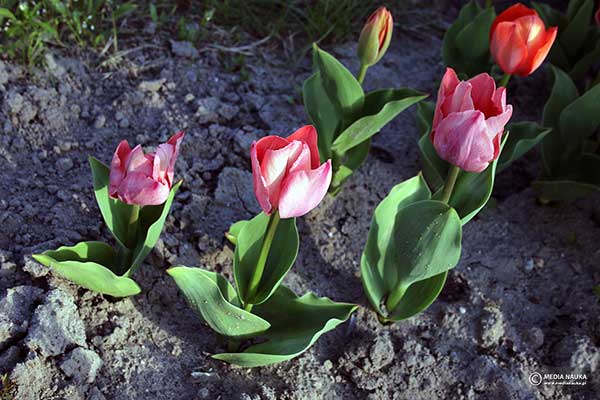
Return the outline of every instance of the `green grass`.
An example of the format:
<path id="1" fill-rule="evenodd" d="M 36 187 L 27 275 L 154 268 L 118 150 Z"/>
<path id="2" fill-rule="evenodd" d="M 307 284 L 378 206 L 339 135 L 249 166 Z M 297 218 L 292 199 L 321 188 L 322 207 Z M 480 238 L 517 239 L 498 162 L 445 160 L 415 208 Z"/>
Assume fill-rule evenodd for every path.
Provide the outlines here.
<path id="1" fill-rule="evenodd" d="M 381 3 L 372 3 L 358 0 L 207 0 L 202 2 L 191 0 L 166 1 L 70 0 L 0 0 L 0 57 L 10 58 L 31 66 L 42 63 L 47 48 L 77 46 L 82 49 L 119 50 L 119 39 L 123 35 L 121 28 L 126 26 L 129 36 L 139 33 L 150 20 L 155 23 L 159 33 L 180 40 L 187 40 L 199 45 L 209 38 L 214 27 L 218 27 L 234 33 L 247 33 L 259 38 L 271 35 L 279 43 L 292 42 L 296 51 L 300 51 L 314 41 L 339 41 L 352 35 L 357 37 L 362 24 L 370 12 Z M 127 23 L 122 25 L 123 18 L 127 18 Z"/>

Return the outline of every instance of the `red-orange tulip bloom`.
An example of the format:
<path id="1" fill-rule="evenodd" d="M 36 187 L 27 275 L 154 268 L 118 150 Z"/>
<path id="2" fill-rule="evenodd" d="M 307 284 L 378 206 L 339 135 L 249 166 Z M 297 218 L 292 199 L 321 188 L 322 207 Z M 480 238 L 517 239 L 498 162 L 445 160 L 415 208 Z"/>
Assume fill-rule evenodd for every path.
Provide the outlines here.
<path id="1" fill-rule="evenodd" d="M 558 28 L 552 27 L 547 30 L 544 23 L 535 10 L 529 8 L 518 2 L 497 16 L 492 25 L 490 32 L 490 47 L 493 58 L 503 71 L 507 74 L 515 74 L 523 77 L 531 74 L 539 67 L 546 57 L 556 38 Z"/>
<path id="2" fill-rule="evenodd" d="M 598 3 L 598 8 L 595 14 L 595 19 L 597 24 L 600 25 L 600 0 Z"/>

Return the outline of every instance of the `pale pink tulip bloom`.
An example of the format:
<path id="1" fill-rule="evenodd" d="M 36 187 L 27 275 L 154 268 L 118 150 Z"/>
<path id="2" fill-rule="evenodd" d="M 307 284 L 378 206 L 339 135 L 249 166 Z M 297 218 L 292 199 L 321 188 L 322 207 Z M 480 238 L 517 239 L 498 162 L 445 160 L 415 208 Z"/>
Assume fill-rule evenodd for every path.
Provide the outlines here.
<path id="1" fill-rule="evenodd" d="M 263 211 L 268 215 L 278 209 L 281 218 L 299 217 L 306 214 L 317 206 L 326 194 L 332 178 L 331 159 L 321 165 L 317 145 L 317 132 L 313 126 L 304 126 L 287 138 L 276 136 L 267 136 L 253 143 L 251 147 L 251 155 L 255 195 Z"/>
<path id="2" fill-rule="evenodd" d="M 466 81 L 460 81 L 452 68 L 447 68 L 439 89 L 437 102 L 435 110 L 431 139 L 438 154 L 444 160 L 468 172 L 481 172 L 493 161 L 499 156 L 502 134 L 506 125 L 512 114 L 512 106 L 506 104 L 506 88 L 502 87 L 496 88 L 494 79 L 486 73 L 480 74 Z"/>
<path id="3" fill-rule="evenodd" d="M 171 137 L 167 142 L 159 145 L 154 153 L 144 154 L 140 144 L 132 150 L 126 140 L 120 142 L 114 154 L 110 167 L 109 190 L 110 196 L 128 204 L 143 206 L 161 204 L 165 202 L 174 182 L 174 167 L 178 154 L 180 143 L 184 136 L 184 132 L 179 132 Z"/>

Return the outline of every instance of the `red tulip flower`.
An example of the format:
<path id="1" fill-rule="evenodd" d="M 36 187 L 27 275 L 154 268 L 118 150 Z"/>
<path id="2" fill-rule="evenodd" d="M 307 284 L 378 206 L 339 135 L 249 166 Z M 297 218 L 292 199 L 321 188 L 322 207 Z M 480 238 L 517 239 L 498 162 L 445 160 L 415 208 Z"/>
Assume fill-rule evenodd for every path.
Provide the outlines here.
<path id="1" fill-rule="evenodd" d="M 506 89 L 502 87 L 497 88 L 494 80 L 490 75 L 483 73 L 476 76 L 467 81 L 460 81 L 452 68 L 447 68 L 439 89 L 431 136 L 434 147 L 439 156 L 446 161 L 466 171 L 473 172 L 480 172 L 487 168 L 488 164 L 498 158 L 500 150 L 501 138 L 505 126 L 512 114 L 512 106 L 506 104 Z"/>
<path id="2" fill-rule="evenodd" d="M 290 218 L 304 215 L 316 207 L 326 194 L 332 178 L 331 159 L 321 165 L 317 145 L 317 132 L 313 126 L 304 126 L 287 138 L 276 136 L 267 136 L 253 143 L 251 147 L 251 155 L 255 195 L 263 211 L 268 215 L 278 209 L 281 218 Z"/>
<path id="3" fill-rule="evenodd" d="M 515 74 L 522 77 L 530 75 L 541 65 L 549 52 L 557 36 L 557 27 L 550 27 L 547 31 L 544 23 L 535 10 L 529 8 L 518 2 L 497 16 L 492 25 L 490 32 L 490 47 L 493 58 L 503 71 L 507 74 Z"/>
<path id="4" fill-rule="evenodd" d="M 144 154 L 140 144 L 132 150 L 126 140 L 120 142 L 115 152 L 110 166 L 109 189 L 110 196 L 128 204 L 141 206 L 152 205 L 158 205 L 164 203 L 169 195 L 174 179 L 174 168 L 178 153 L 180 143 L 185 135 L 182 131 L 171 137 L 167 142 L 158 146 L 155 153 Z"/>
<path id="5" fill-rule="evenodd" d="M 598 25 L 600 25 L 600 2 L 599 0 L 598 7 L 598 8 L 595 14 L 595 20 Z"/>
<path id="6" fill-rule="evenodd" d="M 362 64 L 366 66 L 371 66 L 377 63 L 384 55 L 390 43 L 393 29 L 393 19 L 391 13 L 384 7 L 379 7 L 376 11 L 371 14 L 364 26 L 360 35 L 358 47 L 358 54 Z"/>

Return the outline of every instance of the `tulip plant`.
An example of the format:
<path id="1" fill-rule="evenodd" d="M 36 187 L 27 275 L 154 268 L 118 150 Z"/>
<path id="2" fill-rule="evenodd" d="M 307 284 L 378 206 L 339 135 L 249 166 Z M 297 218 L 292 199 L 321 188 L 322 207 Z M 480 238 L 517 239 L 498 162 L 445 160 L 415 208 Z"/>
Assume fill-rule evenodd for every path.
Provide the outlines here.
<path id="1" fill-rule="evenodd" d="M 73 246 L 65 246 L 33 255 L 36 260 L 63 277 L 83 287 L 101 293 L 117 297 L 123 297 L 138 294 L 141 290 L 131 276 L 156 244 L 162 230 L 175 195 L 181 183 L 174 181 L 174 169 L 179 149 L 185 133 L 181 132 L 173 136 L 165 143 L 158 146 L 155 153 L 145 154 L 139 144 L 132 150 L 125 139 L 117 146 L 110 168 L 91 156 L 89 160 L 92 171 L 95 197 L 104 220 L 116 242 L 116 250 L 107 244 L 99 241 L 91 241 L 81 242 Z"/>
<path id="2" fill-rule="evenodd" d="M 443 288 L 448 271 L 458 263 L 461 251 L 462 226 L 468 222 L 484 207 L 492 192 L 494 177 L 502 147 L 506 140 L 505 127 L 512 114 L 512 106 L 506 103 L 506 88 L 497 88 L 493 77 L 483 73 L 467 81 L 460 81 L 452 68 L 448 68 L 440 85 L 432 124 L 425 135 L 429 144 L 426 155 L 431 162 L 429 173 L 444 179 L 442 184 L 432 191 L 421 174 L 395 186 L 384 200 L 377 206 L 361 261 L 361 277 L 367 297 L 383 322 L 394 322 L 408 318 L 424 310 L 435 300 Z"/>
<path id="3" fill-rule="evenodd" d="M 557 67 L 553 67 L 554 82 L 551 95 L 545 105 L 543 115 L 543 125 L 552 129 L 551 133 L 542 141 L 542 150 L 543 170 L 542 175 L 538 181 L 534 182 L 534 187 L 540 192 L 542 200 L 572 200 L 596 192 L 600 191 L 600 139 L 597 132 L 600 125 L 600 84 L 597 84 L 584 93 L 580 95 L 574 82 L 568 74 Z"/>
<path id="4" fill-rule="evenodd" d="M 291 359 L 308 349 L 322 334 L 331 330 L 348 319 L 357 306 L 352 304 L 339 303 L 307 293 L 300 297 L 281 283 L 295 262 L 299 246 L 296 218 L 304 215 L 316 207 L 326 194 L 332 178 L 331 159 L 321 163 L 317 143 L 317 132 L 313 126 L 305 126 L 286 138 L 275 136 L 267 136 L 252 144 L 250 151 L 255 195 L 263 211 L 251 220 L 238 222 L 232 226 L 226 237 L 235 244 L 233 267 L 235 289 L 222 275 L 202 269 L 179 266 L 167 270 L 196 312 L 215 332 L 229 339 L 228 351 L 212 357 L 238 366 L 251 367 L 271 364 Z"/>
<path id="5" fill-rule="evenodd" d="M 595 26 L 593 17 L 595 4 L 593 0 L 571 0 L 568 5 L 566 15 L 545 4 L 533 2 L 533 6 L 537 11 L 546 24 L 559 27 L 557 40 L 549 55 L 550 62 L 564 71 L 577 83 L 582 82 L 590 70 L 600 58 L 600 2 L 595 15 Z M 595 78 L 595 83 L 599 83 L 600 75 Z"/>
<path id="6" fill-rule="evenodd" d="M 392 15 L 382 6 L 370 16 L 361 33 L 358 48 L 358 57 L 361 63 L 360 70 L 356 79 L 346 67 L 330 54 L 313 45 L 314 72 L 305 82 L 303 88 L 303 99 L 307 115 L 319 133 L 318 146 L 322 160 L 331 159 L 333 177 L 329 192 L 335 195 L 341 189 L 342 185 L 365 160 L 368 154 L 371 138 L 400 113 L 412 105 L 424 99 L 426 95 L 408 88 L 376 90 L 365 94 L 362 85 L 368 68 L 378 62 L 385 54 L 391 39 L 393 28 Z"/>

